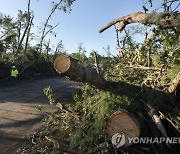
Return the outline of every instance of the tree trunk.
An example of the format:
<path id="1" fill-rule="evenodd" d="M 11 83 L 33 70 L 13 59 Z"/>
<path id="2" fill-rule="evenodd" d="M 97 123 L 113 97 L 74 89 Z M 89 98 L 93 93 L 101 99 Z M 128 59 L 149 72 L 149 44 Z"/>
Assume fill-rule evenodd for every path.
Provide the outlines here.
<path id="1" fill-rule="evenodd" d="M 104 87 L 106 84 L 106 82 L 100 74 L 98 74 L 96 70 L 92 68 L 81 66 L 78 62 L 78 61 L 68 56 L 63 55 L 59 55 L 55 60 L 54 63 L 54 67 L 57 72 L 66 76 L 71 80 L 79 82 L 88 83 L 91 85 L 96 86 L 94 87 L 100 88 Z"/>
<path id="2" fill-rule="evenodd" d="M 122 145 L 127 147 L 133 144 L 128 142 L 128 138 L 130 137 L 134 138 L 135 137 L 139 137 L 141 132 L 140 124 L 138 122 L 135 117 L 134 118 L 131 114 L 124 110 L 120 110 L 113 113 L 109 118 L 107 122 L 106 129 L 106 133 L 108 138 L 112 141 L 115 146 L 118 146 L 119 143 L 116 143 L 118 139 L 115 135 L 119 135 L 118 134 L 122 135 L 121 138 L 121 143 Z M 124 140 L 123 138 L 124 136 Z"/>
<path id="3" fill-rule="evenodd" d="M 24 50 L 25 54 L 27 51 L 29 40 L 30 33 L 31 27 L 33 23 L 34 16 L 32 16 L 31 19 L 29 27 L 27 33 L 26 41 L 25 46 L 25 52 Z"/>
<path id="4" fill-rule="evenodd" d="M 31 19 L 30 6 L 31 0 L 28 0 L 28 19 L 27 24 L 23 33 L 22 37 L 20 39 L 19 37 L 17 51 L 15 52 L 19 53 L 21 47 L 24 40 L 26 34 L 30 25 Z"/>
<path id="5" fill-rule="evenodd" d="M 96 52 L 94 52 L 94 57 L 96 69 L 97 73 L 100 74 L 99 64 Z"/>
<path id="6" fill-rule="evenodd" d="M 18 21 L 19 27 L 18 25 L 17 32 L 17 41 L 18 45 L 20 42 L 21 30 L 21 26 L 22 28 L 21 23 L 22 22 Z"/>
<path id="7" fill-rule="evenodd" d="M 49 49 L 50 43 L 50 38 L 46 47 L 46 59 L 48 59 L 50 48 Z"/>
<path id="8" fill-rule="evenodd" d="M 76 60 L 71 57 L 63 55 L 58 55 L 60 56 L 57 56 L 54 62 L 54 67 L 57 72 L 68 77 L 71 80 L 84 83 L 87 83 L 101 89 L 105 87 L 107 91 L 121 95 L 125 95 L 130 98 L 134 98 L 150 100 L 153 98 L 151 97 L 157 97 L 158 95 L 158 101 L 161 102 L 165 101 L 169 101 L 172 99 L 172 95 L 163 92 L 158 90 L 147 87 L 142 87 L 124 82 L 122 81 L 116 82 L 110 81 L 106 81 L 100 74 L 99 75 L 95 69 L 89 67 L 85 67 L 79 64 L 77 60 Z M 153 102 L 156 103 L 156 102 L 157 101 Z"/>
<path id="9" fill-rule="evenodd" d="M 71 80 L 84 83 L 87 83 L 100 89 L 104 89 L 113 93 L 117 94 L 121 96 L 125 95 L 138 103 L 140 99 L 141 100 L 142 100 L 147 103 L 147 102 L 151 102 L 150 106 L 156 106 L 157 112 L 159 108 L 159 107 L 165 104 L 169 104 L 169 102 L 173 102 L 175 98 L 173 95 L 148 87 L 143 87 L 132 84 L 127 83 L 122 81 L 116 82 L 110 81 L 106 81 L 100 74 L 99 75 L 95 69 L 89 67 L 85 67 L 79 64 L 78 61 L 68 56 L 63 55 L 59 55 L 55 60 L 54 63 L 54 67 L 57 72 L 66 76 Z"/>
<path id="10" fill-rule="evenodd" d="M 114 24 L 119 23 L 119 27 L 118 30 L 121 31 L 126 27 L 126 25 L 133 23 L 139 23 L 147 25 L 145 24 L 153 24 L 158 25 L 164 28 L 170 28 L 178 26 L 180 26 L 180 20 L 179 22 L 180 16 L 180 14 L 178 13 L 146 13 L 146 14 L 142 12 L 136 12 L 129 15 L 118 18 L 112 21 L 105 26 L 99 30 L 100 33 L 104 31 L 113 25 L 116 25 Z"/>

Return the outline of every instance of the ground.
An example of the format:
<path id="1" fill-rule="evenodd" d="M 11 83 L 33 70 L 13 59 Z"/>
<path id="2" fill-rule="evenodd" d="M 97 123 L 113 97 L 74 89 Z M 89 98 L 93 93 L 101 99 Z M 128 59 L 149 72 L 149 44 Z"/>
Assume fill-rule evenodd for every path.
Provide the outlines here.
<path id="1" fill-rule="evenodd" d="M 46 79 L 27 82 L 18 82 L 18 85 L 15 87 L 1 87 L 0 90 L 0 154 L 11 154 L 16 153 L 17 149 L 23 147 L 28 141 L 29 136 L 36 132 L 39 128 L 40 129 L 42 124 L 41 121 L 47 112 L 52 112 L 56 110 L 56 109 L 49 105 L 48 100 L 43 93 L 43 88 L 48 87 L 46 86 L 51 86 L 52 90 L 58 95 L 57 99 L 65 103 L 72 102 L 72 93 L 80 87 L 80 84 L 78 83 L 68 81 L 65 77 L 55 77 L 57 78 Z M 43 111 L 41 113 L 35 106 L 40 105 L 43 107 Z"/>

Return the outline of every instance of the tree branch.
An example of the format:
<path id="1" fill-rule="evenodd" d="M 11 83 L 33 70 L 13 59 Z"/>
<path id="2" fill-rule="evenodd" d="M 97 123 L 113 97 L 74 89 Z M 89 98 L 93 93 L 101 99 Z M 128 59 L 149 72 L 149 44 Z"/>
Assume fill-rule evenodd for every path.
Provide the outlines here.
<path id="1" fill-rule="evenodd" d="M 113 25 L 116 25 L 114 24 L 119 23 L 119 25 L 118 30 L 121 31 L 126 27 L 126 25 L 133 23 L 139 23 L 147 25 L 145 24 L 153 24 L 158 25 L 164 28 L 169 28 L 173 27 L 180 26 L 180 14 L 178 13 L 172 13 L 168 14 L 162 13 L 146 13 L 146 14 L 142 12 L 137 12 L 130 14 L 126 16 L 125 16 L 115 19 L 109 23 L 105 26 L 100 29 L 99 32 L 101 33 Z"/>
<path id="2" fill-rule="evenodd" d="M 125 68 L 139 69 L 142 70 L 153 70 L 158 71 L 156 70 L 160 71 L 161 69 L 161 68 L 147 67 L 139 65 L 137 66 L 132 65 L 130 66 L 125 66 Z"/>
<path id="3" fill-rule="evenodd" d="M 170 94 L 171 93 L 178 91 L 178 89 L 180 86 L 180 71 L 175 78 L 173 80 L 170 86 L 167 90 Z"/>
<path id="4" fill-rule="evenodd" d="M 45 22 L 42 32 L 40 43 L 39 48 L 40 54 L 42 50 L 42 47 L 43 41 L 45 37 L 47 34 L 46 29 L 48 25 L 50 19 L 56 10 L 56 8 L 57 10 L 59 6 L 63 1 L 64 0 L 60 0 L 52 9 L 48 17 Z"/>

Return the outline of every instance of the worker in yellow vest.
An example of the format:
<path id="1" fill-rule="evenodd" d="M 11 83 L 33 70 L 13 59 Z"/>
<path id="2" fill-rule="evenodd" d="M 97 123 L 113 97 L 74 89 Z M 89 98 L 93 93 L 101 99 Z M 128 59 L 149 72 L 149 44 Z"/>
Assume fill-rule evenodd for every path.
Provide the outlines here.
<path id="1" fill-rule="evenodd" d="M 11 75 L 11 85 L 14 86 L 16 85 L 16 81 L 19 73 L 16 67 L 14 66 L 13 65 L 10 73 Z"/>

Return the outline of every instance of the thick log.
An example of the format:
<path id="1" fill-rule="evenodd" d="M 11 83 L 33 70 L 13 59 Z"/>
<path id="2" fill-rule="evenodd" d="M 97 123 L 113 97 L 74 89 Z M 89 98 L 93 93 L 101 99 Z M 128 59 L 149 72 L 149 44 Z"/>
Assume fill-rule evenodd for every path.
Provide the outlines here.
<path id="1" fill-rule="evenodd" d="M 106 129 L 106 133 L 109 140 L 111 140 L 111 141 L 115 148 L 125 147 L 127 148 L 133 144 L 132 140 L 139 138 L 140 139 L 139 137 L 145 138 L 146 137 L 161 137 L 161 135 L 159 131 L 159 122 L 158 124 L 158 130 L 157 127 L 157 120 L 155 123 L 154 120 L 154 115 L 150 114 L 150 120 L 148 116 L 148 118 L 146 122 L 148 122 L 149 130 L 150 128 L 151 136 L 148 132 L 145 126 L 143 126 L 147 124 L 145 123 L 144 123 L 138 119 L 130 113 L 124 110 L 120 110 L 113 113 L 109 118 L 107 122 Z M 155 151 L 156 151 L 159 153 L 164 152 L 162 153 L 166 153 L 164 149 L 164 144 L 157 144 L 151 143 L 151 145 L 153 145 Z M 167 137 L 167 133 L 165 136 L 164 134 L 162 135 Z M 141 145 L 141 147 L 142 149 L 143 145 Z M 138 149 L 138 146 L 135 147 Z M 151 149 L 150 149 L 148 150 L 153 150 Z"/>
<path id="2" fill-rule="evenodd" d="M 130 14 L 126 16 L 125 16 L 115 19 L 100 29 L 99 32 L 101 33 L 113 25 L 116 25 L 114 24 L 119 23 L 119 27 L 118 30 L 121 31 L 126 27 L 126 25 L 133 23 L 139 23 L 147 25 L 145 24 L 151 24 L 158 25 L 164 28 L 170 28 L 178 26 L 180 26 L 180 14 L 178 13 L 172 13 L 168 14 L 162 13 L 146 13 L 146 14 L 142 12 L 137 12 Z"/>
<path id="3" fill-rule="evenodd" d="M 54 67 L 57 72 L 68 77 L 71 80 L 84 83 L 87 83 L 100 89 L 105 88 L 105 90 L 110 91 L 119 95 L 125 95 L 130 98 L 135 99 L 135 98 L 145 100 L 152 100 L 154 97 L 158 99 L 159 103 L 157 104 L 161 104 L 160 102 L 168 102 L 172 101 L 173 98 L 168 94 L 157 90 L 145 87 L 141 87 L 136 85 L 130 84 L 122 81 L 116 82 L 110 81 L 106 81 L 100 74 L 99 75 L 95 69 L 87 67 L 85 67 L 78 63 L 79 62 L 71 57 L 63 55 L 58 55 L 54 62 Z M 151 101 L 152 104 L 156 104 L 157 100 L 155 101 Z"/>
<path id="4" fill-rule="evenodd" d="M 54 63 L 54 67 L 57 72 L 66 76 L 71 80 L 84 83 L 89 83 L 89 84 L 94 86 L 98 88 L 101 88 L 105 86 L 106 84 L 106 82 L 100 74 L 98 74 L 96 70 L 92 68 L 86 67 L 83 66 L 78 63 L 78 61 L 68 56 L 63 55 L 59 55 L 55 60 Z"/>
<path id="5" fill-rule="evenodd" d="M 140 124 L 138 122 L 131 114 L 124 110 L 120 110 L 113 113 L 110 117 L 107 122 L 106 130 L 107 136 L 112 142 L 113 144 L 117 146 L 117 144 L 122 144 L 122 145 L 127 147 L 131 145 L 133 143 L 129 143 L 128 140 L 129 137 L 139 137 L 141 132 Z M 121 134 L 120 139 L 119 139 L 118 138 L 118 134 Z M 118 143 L 118 139 L 119 141 Z"/>

